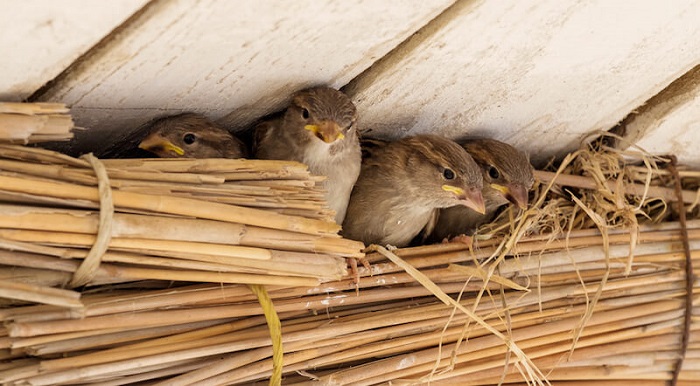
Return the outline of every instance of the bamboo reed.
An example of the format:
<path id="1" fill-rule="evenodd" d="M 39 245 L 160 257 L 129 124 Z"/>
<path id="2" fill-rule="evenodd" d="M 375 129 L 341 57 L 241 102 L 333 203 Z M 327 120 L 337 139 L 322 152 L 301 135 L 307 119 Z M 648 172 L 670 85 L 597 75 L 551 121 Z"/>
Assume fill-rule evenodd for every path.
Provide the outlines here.
<path id="1" fill-rule="evenodd" d="M 79 301 L 80 293 L 72 291 L 48 287 L 44 287 L 23 283 L 8 281 L 2 281 L 0 284 L 0 297 L 22 300 L 54 305 L 71 308 L 78 308 L 84 305 Z"/>
<path id="2" fill-rule="evenodd" d="M 304 252 L 334 253 L 351 257 L 362 257 L 363 244 L 351 240 L 315 236 L 230 223 L 208 220 L 151 216 L 117 213 L 113 216 L 112 238 L 131 238 L 186 241 L 250 246 L 266 248 L 292 250 Z M 0 227 L 6 228 L 92 234 L 97 232 L 98 214 L 92 211 L 60 209 L 0 204 Z"/>
<path id="3" fill-rule="evenodd" d="M 255 209 L 195 200 L 186 198 L 154 195 L 119 191 L 114 191 L 113 196 L 115 206 L 131 209 L 195 217 L 214 220 L 234 222 L 271 228 L 313 234 L 336 233 L 339 229 L 339 225 L 329 222 L 286 216 Z M 98 202 L 99 199 L 96 188 L 72 186 L 44 181 L 29 181 L 19 178 L 4 176 L 0 176 L 0 185 L 4 191 L 23 193 L 38 196 L 47 196 L 57 198 Z"/>
<path id="4" fill-rule="evenodd" d="M 556 175 L 552 172 L 536 171 L 535 177 L 546 183 L 552 182 L 557 185 L 561 185 L 587 189 L 596 189 L 597 186 L 591 178 L 575 175 L 568 175 L 562 174 Z M 648 196 L 662 199 L 668 202 L 677 201 L 678 198 L 672 188 L 664 188 L 651 186 L 646 192 Z M 641 196 L 645 193 L 646 187 L 642 184 L 629 184 L 625 185 L 623 193 L 625 194 Z M 682 198 L 684 203 L 691 204 L 695 202 L 697 198 L 697 192 L 686 190 L 682 192 Z M 614 193 L 618 186 L 612 181 L 608 181 L 608 186 Z"/>
<path id="5" fill-rule="evenodd" d="M 537 188 L 534 206 L 489 235 L 478 234 L 472 249 L 462 244 L 444 244 L 396 250 L 397 264 L 378 253 L 368 253 L 371 271 L 361 268 L 358 295 L 341 257 L 362 257 L 363 244 L 337 237 L 316 179 L 301 164 L 239 160 L 104 160 L 115 198 L 112 240 L 89 288 L 81 290 L 80 308 L 61 304 L 16 304 L 0 310 L 0 356 L 6 362 L 0 369 L 0 382 L 10 384 L 118 384 L 136 382 L 155 384 L 250 384 L 267 379 L 272 371 L 271 343 L 260 307 L 244 283 L 265 284 L 282 322 L 285 384 L 340 384 L 506 384 L 539 383 L 612 385 L 667 380 L 672 376 L 684 330 L 685 295 L 692 296 L 693 305 L 700 304 L 700 279 L 690 285 L 694 293 L 686 294 L 681 226 L 664 216 L 648 215 L 665 221 L 660 224 L 643 224 L 643 216 L 659 209 L 633 201 L 641 194 L 671 202 L 666 174 L 652 170 L 651 186 L 641 168 L 630 171 L 633 183 L 604 183 L 607 176 L 625 173 L 616 169 L 616 157 L 582 154 L 556 176 L 538 173 L 556 184 L 578 187 L 579 202 L 592 208 L 576 207 L 561 189 Z M 26 181 L 6 189 L 0 207 L 0 265 L 0 276 L 44 288 L 68 282 L 94 241 L 98 226 L 96 180 L 86 161 L 35 149 L 0 145 L 0 183 Z M 700 380 L 700 320 L 694 319 L 689 330 L 689 346 L 679 384 Z M 687 222 L 691 260 L 700 261 L 700 220 Z M 639 224 L 618 223 L 618 209 L 639 205 Z M 696 175 L 685 170 L 683 199 L 687 204 Z M 588 218 L 592 212 L 604 219 L 600 228 Z M 508 352 L 509 343 L 522 349 L 523 357 Z M 39 187 L 50 187 L 55 190 L 44 194 Z M 167 287 L 156 283 L 176 280 Z M 41 271 L 34 279 L 21 278 Z"/>
<path id="6" fill-rule="evenodd" d="M 73 122 L 65 105 L 56 103 L 14 103 L 0 102 L 0 142 L 23 143 L 66 140 L 73 137 L 70 131 L 73 127 Z"/>

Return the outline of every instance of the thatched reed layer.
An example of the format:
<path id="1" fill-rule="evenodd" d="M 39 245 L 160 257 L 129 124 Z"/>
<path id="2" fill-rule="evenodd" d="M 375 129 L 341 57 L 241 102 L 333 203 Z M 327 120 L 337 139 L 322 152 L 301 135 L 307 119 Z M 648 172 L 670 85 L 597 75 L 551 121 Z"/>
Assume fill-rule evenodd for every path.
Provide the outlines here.
<path id="1" fill-rule="evenodd" d="M 371 272 L 360 267 L 359 295 L 354 292 L 353 278 L 340 271 L 332 279 L 310 287 L 280 279 L 318 280 L 305 274 L 326 267 L 323 257 L 360 256 L 356 243 L 334 236 L 334 229 L 310 226 L 327 217 L 311 184 L 295 182 L 297 170 L 276 174 L 274 185 L 265 179 L 276 166 L 246 162 L 223 165 L 205 159 L 188 163 L 165 160 L 105 161 L 113 193 L 160 194 L 225 205 L 234 198 L 258 210 L 282 197 L 291 199 L 277 209 L 307 213 L 304 231 L 288 229 L 283 216 L 264 224 L 213 218 L 147 206 L 121 206 L 116 194 L 110 245 L 89 288 L 53 292 L 50 303 L 0 308 L 4 326 L 0 336 L 0 382 L 20 385 L 86 384 L 117 385 L 142 382 L 165 385 L 267 383 L 272 373 L 272 344 L 263 313 L 241 275 L 271 278 L 266 287 L 282 322 L 284 384 L 495 384 L 620 385 L 632 382 L 641 386 L 667 384 L 678 366 L 684 337 L 688 343 L 677 385 L 700 383 L 700 326 L 697 322 L 700 282 L 686 282 L 687 265 L 700 259 L 700 221 L 690 219 L 684 226 L 673 219 L 675 201 L 684 202 L 691 219 L 697 210 L 688 197 L 695 193 L 698 175 L 681 169 L 682 194 L 673 191 L 670 173 L 655 166 L 663 160 L 645 159 L 648 166 L 631 166 L 613 152 L 580 152 L 565 160 L 560 169 L 536 188 L 532 207 L 520 215 L 508 211 L 478 232 L 473 249 L 457 243 L 417 247 L 370 254 Z M 99 230 L 96 194 L 42 196 L 33 192 L 6 191 L 11 201 L 0 206 L 0 276 L 45 289 L 69 282 Z M 29 169 L 24 162 L 7 163 L 0 176 L 30 178 L 33 182 L 84 187 L 96 191 L 97 180 L 82 161 L 36 151 Z M 692 323 L 686 327 L 686 299 L 690 299 Z M 78 294 L 81 308 L 70 303 Z"/>

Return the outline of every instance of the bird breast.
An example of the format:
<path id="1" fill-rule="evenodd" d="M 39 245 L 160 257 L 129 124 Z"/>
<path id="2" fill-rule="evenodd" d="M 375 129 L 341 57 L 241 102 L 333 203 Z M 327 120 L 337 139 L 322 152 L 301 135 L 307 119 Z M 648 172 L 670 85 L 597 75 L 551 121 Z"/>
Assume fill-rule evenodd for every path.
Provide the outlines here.
<path id="1" fill-rule="evenodd" d="M 308 165 L 311 174 L 326 176 L 326 180 L 322 183 L 327 192 L 326 197 L 329 207 L 336 212 L 335 222 L 341 224 L 344 218 L 352 189 L 359 175 L 361 158 L 359 144 L 353 148 L 352 144 L 328 144 L 319 140 L 314 140 L 305 149 L 302 162 Z M 352 140 L 352 138 L 347 138 L 342 141 Z"/>
<path id="2" fill-rule="evenodd" d="M 312 139 L 305 148 L 303 156 L 303 162 L 308 165 L 311 170 L 320 170 L 330 168 L 329 161 L 333 161 L 337 154 L 331 154 L 331 148 L 336 144 L 329 144 L 320 140 Z"/>
<path id="3" fill-rule="evenodd" d="M 386 218 L 382 220 L 387 231 L 385 236 L 379 243 L 383 245 L 388 244 L 399 247 L 406 247 L 411 241 L 423 228 L 427 224 L 431 217 L 433 210 L 432 208 L 406 203 L 406 205 L 400 204 L 395 207 Z"/>

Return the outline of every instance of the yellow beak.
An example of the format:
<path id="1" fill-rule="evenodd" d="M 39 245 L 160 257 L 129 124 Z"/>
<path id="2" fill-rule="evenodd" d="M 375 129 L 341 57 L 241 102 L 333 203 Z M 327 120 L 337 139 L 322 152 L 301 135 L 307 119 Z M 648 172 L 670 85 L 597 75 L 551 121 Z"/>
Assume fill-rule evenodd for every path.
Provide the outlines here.
<path id="1" fill-rule="evenodd" d="M 178 156 L 182 156 L 186 153 L 183 149 L 175 145 L 167 139 L 156 133 L 153 133 L 140 142 L 139 148 L 149 151 L 158 155 L 162 157 L 173 156 L 168 153 L 173 153 Z"/>
<path id="2" fill-rule="evenodd" d="M 516 205 L 521 209 L 527 209 L 528 205 L 528 191 L 523 185 L 514 183 L 506 185 L 492 184 L 491 183 L 490 187 L 500 192 L 507 199 L 512 203 Z"/>
<path id="3" fill-rule="evenodd" d="M 471 189 L 467 191 L 461 188 L 450 185 L 442 185 L 442 189 L 446 191 L 450 192 L 456 195 L 460 202 L 462 204 L 468 207 L 481 214 L 485 214 L 485 205 L 481 191 L 478 189 Z"/>
<path id="4" fill-rule="evenodd" d="M 327 143 L 332 143 L 337 140 L 341 140 L 345 137 L 339 125 L 332 121 L 321 121 L 318 125 L 308 124 L 310 125 L 305 125 L 305 129 L 310 131 L 320 139 Z"/>

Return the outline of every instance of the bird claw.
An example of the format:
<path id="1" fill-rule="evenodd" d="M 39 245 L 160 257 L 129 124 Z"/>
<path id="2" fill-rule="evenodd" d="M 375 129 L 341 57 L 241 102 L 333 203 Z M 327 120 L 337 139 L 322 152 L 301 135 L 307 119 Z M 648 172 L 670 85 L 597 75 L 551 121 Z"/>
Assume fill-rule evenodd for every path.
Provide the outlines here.
<path id="1" fill-rule="evenodd" d="M 359 287 L 360 277 L 357 263 L 359 259 L 359 261 L 368 272 L 372 275 L 371 265 L 370 265 L 369 261 L 364 258 L 349 258 L 350 266 L 353 278 L 353 281 L 355 285 L 356 292 L 359 296 Z"/>

